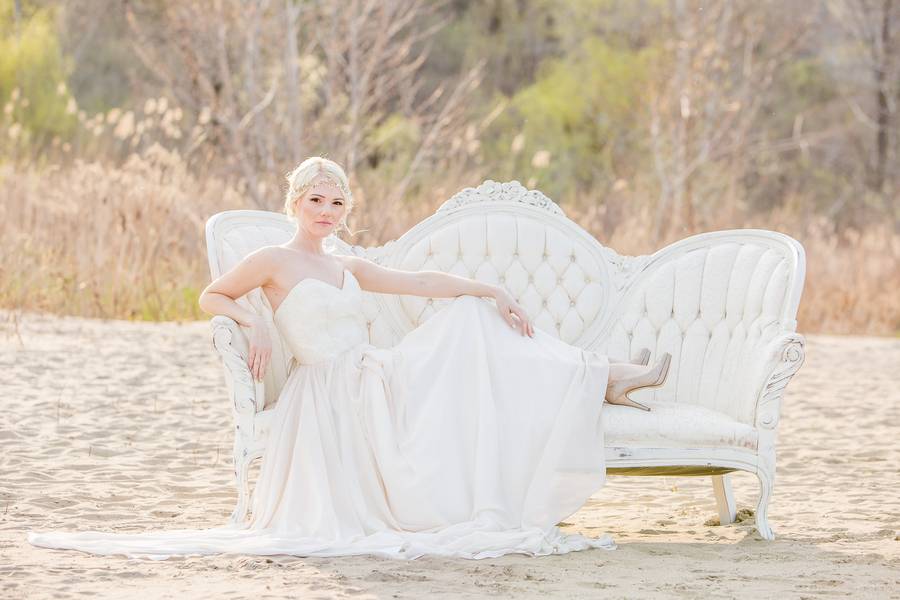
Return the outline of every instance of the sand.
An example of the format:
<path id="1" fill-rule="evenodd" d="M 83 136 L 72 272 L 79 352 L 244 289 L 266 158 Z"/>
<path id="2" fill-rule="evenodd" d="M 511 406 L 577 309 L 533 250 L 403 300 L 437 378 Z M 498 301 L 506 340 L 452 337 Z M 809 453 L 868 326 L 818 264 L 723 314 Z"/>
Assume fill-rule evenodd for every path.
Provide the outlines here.
<path id="1" fill-rule="evenodd" d="M 16 327 L 0 312 L 0 402 L 0 598 L 309 598 L 420 598 L 425 597 L 608 598 L 810 598 L 823 597 L 900 598 L 900 339 L 808 334 L 806 362 L 788 388 L 780 428 L 778 474 L 769 516 L 777 539 L 767 543 L 755 532 L 752 519 L 719 527 L 709 478 L 614 478 L 563 525 L 565 531 L 613 535 L 620 548 L 613 552 L 594 550 L 537 558 L 515 555 L 477 561 L 428 557 L 405 562 L 367 556 L 326 558 L 225 556 L 178 558 L 154 562 L 32 547 L 25 539 L 29 529 L 134 531 L 218 526 L 226 522 L 236 498 L 230 463 L 232 421 L 221 368 L 211 346 L 208 323 L 134 323 L 24 313 Z M 742 473 L 731 476 L 739 509 L 756 507 L 756 477 Z"/>

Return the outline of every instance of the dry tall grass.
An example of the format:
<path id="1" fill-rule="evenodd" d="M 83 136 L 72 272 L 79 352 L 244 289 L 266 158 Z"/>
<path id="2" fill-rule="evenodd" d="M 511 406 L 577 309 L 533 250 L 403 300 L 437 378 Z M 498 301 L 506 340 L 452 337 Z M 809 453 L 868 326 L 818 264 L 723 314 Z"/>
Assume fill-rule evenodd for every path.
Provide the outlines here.
<path id="1" fill-rule="evenodd" d="M 900 236 L 889 222 L 874 223 L 863 230 L 851 229 L 838 232 L 830 220 L 820 215 L 809 217 L 799 215 L 786 208 L 777 208 L 768 213 L 759 215 L 722 217 L 707 224 L 703 231 L 744 228 L 770 229 L 790 235 L 802 243 L 806 254 L 806 279 L 798 314 L 798 330 L 802 332 L 900 336 Z M 650 210 L 632 211 L 612 226 L 605 224 L 602 216 L 605 211 L 589 210 L 578 214 L 567 208 L 567 214 L 606 245 L 623 254 L 633 255 L 650 253 L 681 238 L 702 231 L 688 232 L 678 235 L 670 232 L 668 236 L 653 244 Z M 602 232 L 611 230 L 604 239 Z"/>
<path id="2" fill-rule="evenodd" d="M 889 223 L 881 223 L 862 230 L 849 229 L 840 234 L 832 233 L 827 219 L 819 217 L 794 236 L 804 243 L 807 257 L 807 279 L 798 319 L 799 326 L 808 331 L 848 334 L 900 335 L 900 236 Z M 782 230 L 790 233 L 790 226 L 784 225 Z"/>
<path id="3" fill-rule="evenodd" d="M 109 318 L 160 320 L 207 318 L 197 305 L 197 296 L 209 281 L 203 231 L 205 220 L 217 211 L 248 206 L 239 192 L 218 180 L 199 180 L 187 171 L 180 157 L 156 145 L 139 157 L 135 155 L 119 168 L 75 161 L 71 167 L 25 168 L 0 167 L 0 307 Z M 784 209 L 736 222 L 708 223 L 705 230 L 752 227 L 780 230 L 800 240 L 806 248 L 808 264 L 806 285 L 798 319 L 800 331 L 892 335 L 900 330 L 900 236 L 887 224 L 836 234 L 826 219 L 819 217 L 807 222 Z M 678 237 L 653 242 L 649 209 L 629 209 L 627 205 L 583 200 L 566 206 L 567 214 L 606 245 L 624 254 L 648 254 Z M 376 198 L 362 198 L 350 224 L 363 231 L 349 241 L 354 244 L 375 245 L 396 237 L 430 213 L 454 191 L 478 181 L 444 182 L 401 204 Z M 272 198 L 272 210 L 277 210 L 281 199 Z"/>
<path id="4" fill-rule="evenodd" d="M 0 166 L 0 247 L 4 257 L 0 270 L 0 304 L 11 308 L 40 310 L 97 317 L 154 320 L 202 317 L 196 300 L 209 278 L 202 239 L 206 217 L 221 209 L 242 207 L 241 198 L 233 191 L 215 181 L 196 181 L 184 168 L 180 159 L 157 146 L 140 157 L 135 155 L 119 169 L 95 163 L 76 162 L 69 168 L 27 169 L 16 173 L 10 166 Z"/>

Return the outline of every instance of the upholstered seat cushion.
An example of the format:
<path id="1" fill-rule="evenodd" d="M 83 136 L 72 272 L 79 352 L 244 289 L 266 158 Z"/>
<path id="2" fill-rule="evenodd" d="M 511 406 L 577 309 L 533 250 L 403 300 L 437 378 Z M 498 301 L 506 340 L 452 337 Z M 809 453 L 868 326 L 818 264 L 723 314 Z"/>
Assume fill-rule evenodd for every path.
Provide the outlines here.
<path id="1" fill-rule="evenodd" d="M 606 447 L 657 448 L 685 448 L 736 447 L 757 450 L 758 435 L 755 428 L 739 422 L 720 412 L 702 407 L 670 402 L 646 401 L 645 403 L 653 409 L 649 412 L 629 407 L 606 404 L 602 412 Z M 257 437 L 267 435 L 274 409 L 269 409 L 256 414 L 255 426 Z"/>
<path id="2" fill-rule="evenodd" d="M 603 408 L 602 415 L 605 434 L 605 446 L 610 447 L 632 447 L 655 448 L 678 447 L 682 448 L 725 447 L 736 447 L 756 450 L 758 441 L 757 431 L 754 427 L 737 421 L 723 413 L 699 406 L 673 402 L 640 401 L 653 409 L 649 412 L 630 407 L 606 404 Z"/>

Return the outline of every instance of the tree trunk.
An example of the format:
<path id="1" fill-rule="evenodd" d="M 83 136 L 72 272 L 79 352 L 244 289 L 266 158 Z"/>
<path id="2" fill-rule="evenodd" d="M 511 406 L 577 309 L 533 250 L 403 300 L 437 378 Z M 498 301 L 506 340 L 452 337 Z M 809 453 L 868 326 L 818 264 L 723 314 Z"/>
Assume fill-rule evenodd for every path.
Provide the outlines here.
<path id="1" fill-rule="evenodd" d="M 872 189 L 881 194 L 884 189 L 886 165 L 888 157 L 890 112 L 886 87 L 886 77 L 891 55 L 890 49 L 891 39 L 890 24 L 892 0 L 883 0 L 881 19 L 881 52 L 875 66 L 875 84 L 877 112 L 876 120 L 877 124 L 876 141 L 876 162 L 871 184 Z"/>
<path id="2" fill-rule="evenodd" d="M 299 75 L 299 62 L 297 38 L 297 22 L 300 8 L 294 4 L 294 0 L 285 0 L 285 32 L 286 38 L 284 64 L 285 73 L 286 97 L 289 119 L 288 129 L 289 141 L 293 161 L 298 161 L 302 159 L 303 149 L 304 129 L 303 112 L 300 108 Z"/>

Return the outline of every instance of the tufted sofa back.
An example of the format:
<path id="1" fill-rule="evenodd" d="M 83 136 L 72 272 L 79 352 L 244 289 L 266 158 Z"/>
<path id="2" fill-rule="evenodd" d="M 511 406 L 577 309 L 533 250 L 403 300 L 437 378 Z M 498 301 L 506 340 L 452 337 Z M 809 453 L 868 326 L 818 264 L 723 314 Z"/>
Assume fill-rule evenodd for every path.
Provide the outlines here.
<path id="1" fill-rule="evenodd" d="M 437 270 L 505 286 L 528 313 L 536 326 L 571 344 L 582 345 L 598 335 L 604 312 L 610 301 L 610 264 L 604 255 L 605 249 L 589 234 L 565 216 L 559 207 L 540 192 L 527 190 L 516 182 L 500 183 L 488 181 L 477 188 L 467 188 L 443 204 L 435 213 L 383 248 L 377 260 L 383 265 L 409 271 Z M 407 332 L 428 319 L 453 299 L 379 295 L 371 339 L 376 346 L 394 345 Z"/>
<path id="2" fill-rule="evenodd" d="M 796 330 L 796 316 L 805 276 L 805 255 L 802 245 L 791 237 L 768 230 L 744 229 L 704 233 L 681 240 L 649 256 L 641 257 L 630 265 L 631 275 L 621 279 L 622 286 L 619 298 L 605 319 L 600 337 L 588 343 L 606 353 L 626 355 L 644 347 L 651 348 L 653 357 L 668 351 L 674 356 L 666 385 L 655 390 L 640 390 L 631 395 L 636 399 L 688 402 L 723 412 L 742 422 L 753 424 L 758 389 L 754 388 L 764 374 L 752 373 L 768 343 L 782 333 Z"/>
<path id="3" fill-rule="evenodd" d="M 668 382 L 661 389 L 636 391 L 634 398 L 697 403 L 718 410 L 746 422 L 752 422 L 753 392 L 739 385 L 748 374 L 740 366 L 779 332 L 793 329 L 805 270 L 802 246 L 790 237 L 766 230 L 739 230 L 712 232 L 686 238 L 651 255 L 624 257 L 603 246 L 565 215 L 559 207 L 540 192 L 526 190 L 518 182 L 485 182 L 476 188 L 466 188 L 445 202 L 435 213 L 383 247 L 364 248 L 333 239 L 334 252 L 361 256 L 383 265 L 406 270 L 438 270 L 504 285 L 525 309 L 537 327 L 566 342 L 623 359 L 634 355 L 643 347 L 650 348 L 654 357 L 667 350 L 674 356 Z M 262 245 L 282 243 L 293 235 L 293 225 L 281 214 L 258 211 L 229 211 L 213 216 L 206 227 L 212 277 L 232 268 L 243 256 Z M 371 344 L 389 348 L 452 300 L 362 292 Z M 271 308 L 259 288 L 238 301 L 266 317 L 275 341 L 271 367 L 264 380 L 266 407 L 272 406 L 287 376 L 290 357 L 271 320 Z"/>

